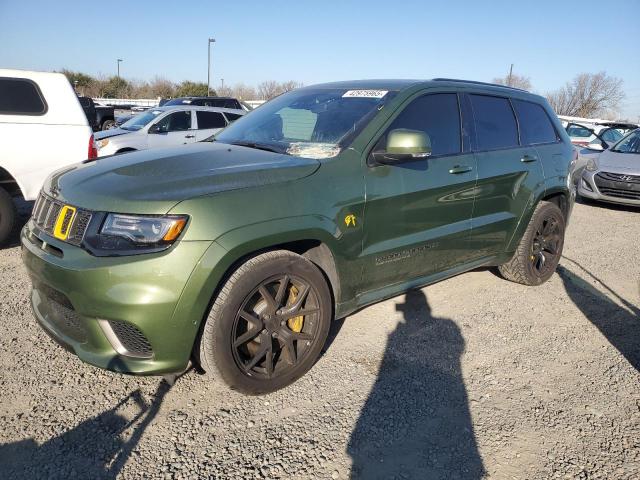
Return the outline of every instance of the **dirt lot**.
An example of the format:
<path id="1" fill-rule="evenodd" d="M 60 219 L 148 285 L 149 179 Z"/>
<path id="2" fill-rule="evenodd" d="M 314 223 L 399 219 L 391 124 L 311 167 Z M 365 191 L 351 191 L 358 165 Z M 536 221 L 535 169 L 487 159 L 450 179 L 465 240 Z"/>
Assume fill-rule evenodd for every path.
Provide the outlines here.
<path id="1" fill-rule="evenodd" d="M 159 378 L 126 377 L 86 366 L 54 344 L 34 323 L 28 302 L 29 285 L 17 246 L 0 252 L 0 478 L 333 478 L 548 478 L 613 479 L 640 478 L 640 210 L 576 204 L 559 272 L 542 287 L 529 288 L 503 281 L 488 270 L 475 271 L 370 307 L 336 324 L 326 352 L 309 374 L 288 389 L 260 398 L 219 391 L 191 370 L 170 387 Z"/>

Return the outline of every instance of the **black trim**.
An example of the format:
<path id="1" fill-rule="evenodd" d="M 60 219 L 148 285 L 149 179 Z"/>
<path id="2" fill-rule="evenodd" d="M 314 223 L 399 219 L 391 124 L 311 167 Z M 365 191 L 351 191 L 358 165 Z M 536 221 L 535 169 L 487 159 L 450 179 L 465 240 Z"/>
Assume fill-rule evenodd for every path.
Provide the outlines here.
<path id="1" fill-rule="evenodd" d="M 48 111 L 48 105 L 37 83 L 31 79 L 19 77 L 0 77 L 0 80 L 10 80 L 23 81 L 29 83 L 33 86 L 41 101 L 43 108 L 43 110 L 39 112 L 26 112 L 3 110 L 0 109 L 0 114 L 7 115 L 32 116 L 41 116 L 45 115 Z"/>

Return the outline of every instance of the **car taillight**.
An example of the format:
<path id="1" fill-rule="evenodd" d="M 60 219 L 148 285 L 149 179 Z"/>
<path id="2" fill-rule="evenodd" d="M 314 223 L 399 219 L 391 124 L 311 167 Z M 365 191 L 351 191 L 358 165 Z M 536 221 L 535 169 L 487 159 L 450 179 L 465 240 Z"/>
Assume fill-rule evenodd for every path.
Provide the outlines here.
<path id="1" fill-rule="evenodd" d="M 97 149 L 95 143 L 93 133 L 90 137 L 89 141 L 88 150 L 88 160 L 93 160 L 97 158 Z"/>

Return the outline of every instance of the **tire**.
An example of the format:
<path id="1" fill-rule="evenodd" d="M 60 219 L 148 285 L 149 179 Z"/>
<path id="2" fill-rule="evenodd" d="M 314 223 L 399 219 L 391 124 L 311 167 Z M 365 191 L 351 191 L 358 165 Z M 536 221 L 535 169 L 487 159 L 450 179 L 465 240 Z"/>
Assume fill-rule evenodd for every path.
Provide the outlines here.
<path id="1" fill-rule="evenodd" d="M 272 392 L 291 384 L 305 374 L 315 363 L 326 341 L 332 317 L 333 306 L 328 285 L 319 269 L 310 261 L 292 252 L 286 251 L 272 251 L 253 257 L 240 266 L 227 280 L 216 297 L 196 345 L 195 356 L 201 368 L 216 380 L 220 379 L 232 389 L 253 395 Z"/>
<path id="2" fill-rule="evenodd" d="M 14 227 L 16 216 L 16 208 L 12 198 L 6 190 L 0 187 L 0 246 L 3 246 L 7 241 Z"/>
<path id="3" fill-rule="evenodd" d="M 514 255 L 510 261 L 498 267 L 500 273 L 505 279 L 528 286 L 537 286 L 547 281 L 553 274 L 562 255 L 565 231 L 565 221 L 563 213 L 557 205 L 546 201 L 541 201 L 536 208 Z"/>
<path id="4" fill-rule="evenodd" d="M 108 130 L 114 127 L 115 125 L 115 120 L 107 119 L 109 120 L 106 120 L 102 123 L 101 128 L 102 131 Z"/>

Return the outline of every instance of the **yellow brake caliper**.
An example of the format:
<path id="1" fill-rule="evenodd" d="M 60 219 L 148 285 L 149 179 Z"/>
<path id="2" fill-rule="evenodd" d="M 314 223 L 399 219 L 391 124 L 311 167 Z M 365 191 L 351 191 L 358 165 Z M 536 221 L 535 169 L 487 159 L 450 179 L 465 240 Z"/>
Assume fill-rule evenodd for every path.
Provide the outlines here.
<path id="1" fill-rule="evenodd" d="M 292 318 L 287 321 L 287 324 L 290 330 L 297 333 L 301 332 L 303 325 L 304 320 L 304 316 L 298 316 Z M 292 285 L 289 291 L 287 302 L 287 306 L 293 305 L 297 298 L 299 292 L 296 286 Z"/>

